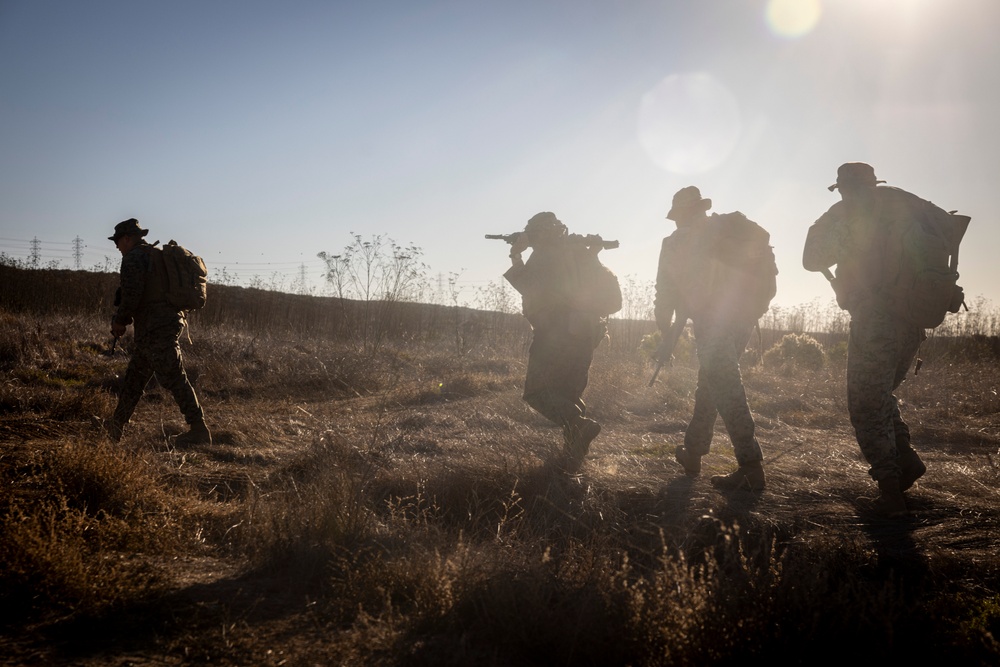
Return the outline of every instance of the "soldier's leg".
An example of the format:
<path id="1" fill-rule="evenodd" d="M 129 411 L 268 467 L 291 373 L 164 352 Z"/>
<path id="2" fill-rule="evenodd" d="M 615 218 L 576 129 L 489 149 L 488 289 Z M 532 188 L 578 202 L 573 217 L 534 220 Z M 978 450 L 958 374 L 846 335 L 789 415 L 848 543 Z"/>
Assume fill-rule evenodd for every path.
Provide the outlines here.
<path id="1" fill-rule="evenodd" d="M 131 417 L 144 392 L 145 388 L 153 374 L 153 366 L 144 342 L 137 337 L 134 349 L 125 374 L 109 429 L 109 433 L 114 440 L 120 439 L 125 425 L 129 423 Z"/>
<path id="2" fill-rule="evenodd" d="M 685 450 L 693 455 L 703 456 L 709 453 L 714 431 L 714 427 L 718 414 L 715 401 L 710 389 L 705 367 L 700 365 L 695 393 L 695 399 L 692 417 L 685 432 L 684 443 Z"/>
<path id="3" fill-rule="evenodd" d="M 905 491 L 911 487 L 915 481 L 925 474 L 926 466 L 911 443 L 910 430 L 900 412 L 898 399 L 894 393 L 891 396 L 894 439 L 897 455 L 897 462 L 900 468 L 900 491 Z M 899 343 L 899 353 L 893 385 L 893 392 L 898 388 L 909 372 L 921 343 L 926 337 L 922 329 L 901 325 L 898 329 Z"/>
<path id="4" fill-rule="evenodd" d="M 564 439 L 567 453 L 577 460 L 581 460 L 586 454 L 592 441 L 599 435 L 601 428 L 599 423 L 586 417 L 586 407 L 582 399 L 582 395 L 588 383 L 589 377 L 589 369 L 593 359 L 594 345 L 592 340 L 579 338 L 569 338 L 563 347 L 564 363 L 561 386 L 559 391 L 564 393 L 567 400 L 578 410 L 578 414 L 570 419 L 563 427 Z"/>
<path id="5" fill-rule="evenodd" d="M 725 425 L 733 445 L 736 459 L 741 467 L 762 461 L 763 455 L 755 434 L 755 424 L 748 403 L 740 371 L 739 360 L 750 334 L 742 328 L 725 329 L 707 334 L 705 345 L 699 344 L 699 362 L 705 370 L 705 376 L 715 401 L 715 405 Z"/>
<path id="6" fill-rule="evenodd" d="M 563 426 L 582 415 L 580 406 L 575 402 L 578 398 L 567 391 L 565 379 L 568 373 L 566 355 L 554 336 L 537 329 L 530 347 L 523 397 L 526 403 L 549 420 L 559 425 Z"/>
<path id="7" fill-rule="evenodd" d="M 892 394 L 898 373 L 899 343 L 892 321 L 881 313 L 867 313 L 852 319 L 848 344 L 847 377 L 848 409 L 862 454 L 870 466 L 869 473 L 874 480 L 900 476 L 900 469 L 897 462 L 895 420 L 900 421 L 897 402 Z"/>
<path id="8" fill-rule="evenodd" d="M 173 326 L 159 328 L 150 334 L 150 356 L 155 373 L 161 385 L 171 392 L 187 423 L 191 425 L 204 424 L 204 413 L 184 368 L 178 341 L 180 329 Z"/>
<path id="9" fill-rule="evenodd" d="M 566 343 L 562 350 L 563 354 L 563 360 L 560 386 L 557 390 L 564 394 L 567 399 L 577 408 L 581 415 L 585 415 L 586 409 L 582 396 L 589 382 L 589 370 L 593 360 L 594 349 L 590 341 L 570 339 Z"/>
<path id="10" fill-rule="evenodd" d="M 895 362 L 895 370 L 891 392 L 895 392 L 905 379 L 913 363 L 920 345 L 926 337 L 922 329 L 903 325 L 898 325 L 896 329 L 897 345 L 897 356 Z M 897 447 L 909 448 L 910 444 L 910 434 L 909 427 L 902 418 L 898 405 L 898 398 L 892 393 L 891 398 L 895 440 Z"/>

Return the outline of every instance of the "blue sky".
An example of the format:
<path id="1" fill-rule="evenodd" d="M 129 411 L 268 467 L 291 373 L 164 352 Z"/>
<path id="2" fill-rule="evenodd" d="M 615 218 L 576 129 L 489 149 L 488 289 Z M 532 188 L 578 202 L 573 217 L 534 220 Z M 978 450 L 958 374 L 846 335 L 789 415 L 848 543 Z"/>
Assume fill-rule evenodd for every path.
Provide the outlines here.
<path id="1" fill-rule="evenodd" d="M 619 276 L 653 281 L 660 239 L 674 228 L 664 217 L 676 189 L 696 184 L 719 212 L 740 210 L 770 230 L 780 269 L 777 304 L 789 306 L 831 298 L 823 277 L 801 270 L 801 249 L 808 226 L 839 198 L 826 190 L 843 161 L 869 161 L 881 179 L 974 218 L 962 250 L 960 272 L 967 293 L 1000 304 L 995 189 L 1000 176 L 1000 144 L 995 117 L 1000 89 L 1000 3 L 990 0 L 704 0 L 697 3 L 635 0 L 337 2 L 0 0 L 0 252 L 25 258 L 29 239 L 40 239 L 41 255 L 73 266 L 72 241 L 81 238 L 85 267 L 119 259 L 107 237 L 116 221 L 136 216 L 157 240 L 175 239 L 201 253 L 212 268 L 238 278 L 282 276 L 290 283 L 303 269 L 319 285 L 319 251 L 336 253 L 350 241 L 350 231 L 420 245 L 431 276 L 456 273 L 466 301 L 508 267 L 506 247 L 483 234 L 516 231 L 538 211 L 553 211 L 574 231 L 618 238 L 622 247 L 602 255 Z"/>

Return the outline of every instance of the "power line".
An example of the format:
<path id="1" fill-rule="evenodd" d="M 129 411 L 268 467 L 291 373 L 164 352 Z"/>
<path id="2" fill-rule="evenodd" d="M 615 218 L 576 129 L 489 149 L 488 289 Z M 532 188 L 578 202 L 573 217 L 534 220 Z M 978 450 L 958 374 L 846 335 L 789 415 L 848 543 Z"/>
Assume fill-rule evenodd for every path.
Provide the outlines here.
<path id="1" fill-rule="evenodd" d="M 38 240 L 36 236 L 34 239 L 16 239 L 4 237 L 0 237 L 0 241 L 9 241 L 23 243 L 30 243 L 34 240 Z M 48 244 L 63 245 L 71 245 L 73 242 L 60 242 L 39 240 L 40 243 Z"/>
<path id="2" fill-rule="evenodd" d="M 319 257 L 311 257 L 307 260 L 251 261 L 207 256 L 211 280 L 224 284 L 237 284 L 259 286 L 266 284 L 301 293 L 325 289 L 327 264 Z M 113 272 L 118 269 L 120 259 L 117 254 L 104 252 L 101 248 L 88 246 L 79 235 L 68 242 L 47 241 L 34 237 L 28 240 L 0 236 L 0 251 L 15 257 L 27 258 L 26 264 L 35 269 L 41 268 L 43 262 L 49 262 L 49 268 L 57 268 L 59 263 L 66 262 L 78 270 L 85 267 L 91 270 Z M 448 279 L 458 293 L 467 293 L 490 283 L 502 280 L 499 274 L 496 279 Z M 444 294 L 444 273 L 434 272 L 426 277 L 427 287 L 433 290 L 435 282 L 439 296 Z"/>

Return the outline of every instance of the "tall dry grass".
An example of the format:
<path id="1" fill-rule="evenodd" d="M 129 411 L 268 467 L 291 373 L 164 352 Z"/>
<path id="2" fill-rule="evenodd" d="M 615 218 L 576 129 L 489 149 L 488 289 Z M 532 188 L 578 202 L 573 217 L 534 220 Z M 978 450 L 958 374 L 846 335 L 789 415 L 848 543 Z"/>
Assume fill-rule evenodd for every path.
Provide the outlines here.
<path id="1" fill-rule="evenodd" d="M 251 317 L 219 294 L 217 314 L 198 313 L 182 349 L 216 437 L 214 446 L 182 450 L 170 438 L 184 426 L 169 395 L 152 385 L 125 440 L 116 447 L 101 438 L 100 418 L 109 414 L 129 347 L 107 357 L 106 318 L 65 307 L 0 315 L 0 466 L 6 482 L 0 491 L 0 605 L 5 636 L 28 636 L 29 651 L 84 664 L 82 629 L 100 624 L 105 647 L 134 646 L 143 618 L 157 631 L 141 636 L 148 656 L 238 664 L 298 663 L 560 665 L 704 665 L 763 658 L 782 661 L 936 659 L 984 665 L 1000 656 L 1000 580 L 996 565 L 961 556 L 951 540 L 992 542 L 970 522 L 921 552 L 907 530 L 892 530 L 853 509 L 865 487 L 858 454 L 807 440 L 849 438 L 838 333 L 763 331 L 762 365 L 745 365 L 744 376 L 758 422 L 773 490 L 762 498 L 717 499 L 670 467 L 671 452 L 690 412 L 698 363 L 688 340 L 653 389 L 645 387 L 653 367 L 640 350 L 649 322 L 615 322 L 610 342 L 598 350 L 586 399 L 605 428 L 582 475 L 566 475 L 555 463 L 560 434 L 519 399 L 528 336 L 521 321 L 470 312 L 463 339 L 453 336 L 459 311 L 446 308 L 414 315 L 373 355 L 322 317 L 326 301 L 259 301 Z M 1000 473 L 980 452 L 996 443 L 995 361 L 985 341 L 936 336 L 923 347 L 925 370 L 906 384 L 904 400 L 919 435 L 938 434 L 962 453 L 932 450 L 946 487 L 931 486 L 925 496 L 961 495 L 985 530 L 999 525 L 993 495 Z M 731 465 L 732 451 L 721 433 L 707 467 Z M 925 499 L 928 528 L 945 524 L 945 503 Z M 64 653 L 51 654 L 45 638 L 60 634 Z"/>

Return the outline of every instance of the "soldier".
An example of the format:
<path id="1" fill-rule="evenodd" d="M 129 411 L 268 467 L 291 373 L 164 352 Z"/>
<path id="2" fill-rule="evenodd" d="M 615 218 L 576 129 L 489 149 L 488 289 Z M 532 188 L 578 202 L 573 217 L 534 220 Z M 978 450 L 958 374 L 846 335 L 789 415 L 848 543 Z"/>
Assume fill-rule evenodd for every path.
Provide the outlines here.
<path id="1" fill-rule="evenodd" d="M 889 296 L 886 245 L 891 227 L 904 216 L 912 215 L 931 204 L 897 188 L 881 187 L 870 164 L 856 162 L 842 164 L 837 171 L 837 182 L 828 189 L 838 189 L 843 200 L 835 204 L 810 227 L 803 253 L 803 265 L 806 270 L 823 272 L 831 279 L 839 305 L 851 315 L 848 349 L 847 374 L 848 410 L 860 449 L 870 467 L 869 474 L 878 484 L 882 509 L 890 517 L 906 516 L 907 510 L 903 494 L 927 469 L 911 445 L 909 428 L 901 416 L 895 391 L 903 381 L 925 335 L 922 328 L 897 315 L 894 300 Z M 835 279 L 828 270 L 837 265 Z"/>
<path id="2" fill-rule="evenodd" d="M 178 340 L 185 323 L 184 314 L 165 302 L 165 275 L 155 267 L 153 253 L 160 252 L 144 240 L 149 231 L 140 227 L 136 219 L 132 218 L 116 224 L 113 236 L 109 237 L 116 245 L 122 255 L 120 286 L 116 300 L 117 309 L 112 319 L 111 332 L 116 340 L 124 334 L 129 323 L 134 327 L 135 345 L 108 431 L 110 438 L 116 442 L 121 439 L 123 431 L 144 392 L 145 386 L 155 373 L 159 382 L 172 394 L 191 429 L 175 438 L 178 445 L 211 444 L 211 434 L 205 422 L 203 410 L 185 372 Z"/>
<path id="3" fill-rule="evenodd" d="M 503 276 L 522 296 L 523 313 L 531 325 L 533 334 L 529 355 L 523 397 L 531 407 L 563 429 L 566 456 L 571 465 L 579 465 L 602 426 L 586 416 L 586 405 L 582 399 L 595 349 L 607 335 L 606 317 L 621 308 L 621 293 L 616 277 L 598 261 L 597 254 L 602 246 L 599 240 L 588 245 L 584 237 L 569 235 L 567 227 L 550 212 L 543 212 L 531 217 L 523 231 L 513 240 L 510 253 L 512 265 Z M 521 254 L 531 246 L 532 251 L 527 261 L 522 261 Z"/>
<path id="4" fill-rule="evenodd" d="M 697 187 L 689 186 L 677 191 L 666 217 L 676 223 L 677 229 L 663 241 L 658 268 L 654 306 L 655 319 L 665 342 L 657 353 L 661 362 L 669 360 L 670 352 L 689 317 L 692 321 L 699 362 L 699 367 L 693 414 L 685 433 L 684 444 L 676 447 L 674 455 L 688 476 L 700 475 L 702 457 L 709 452 L 717 416 L 721 415 L 733 446 L 739 469 L 728 475 L 711 477 L 711 484 L 723 491 L 747 490 L 760 492 L 766 484 L 762 456 L 740 372 L 739 361 L 756 322 L 774 295 L 774 265 L 767 232 L 738 212 L 708 216 L 711 200 L 702 197 Z M 759 256 L 753 258 L 765 271 L 736 269 L 723 264 L 714 255 L 714 249 L 730 228 L 747 235 L 755 242 L 744 245 Z M 753 295 L 759 277 L 763 288 L 762 296 Z"/>

